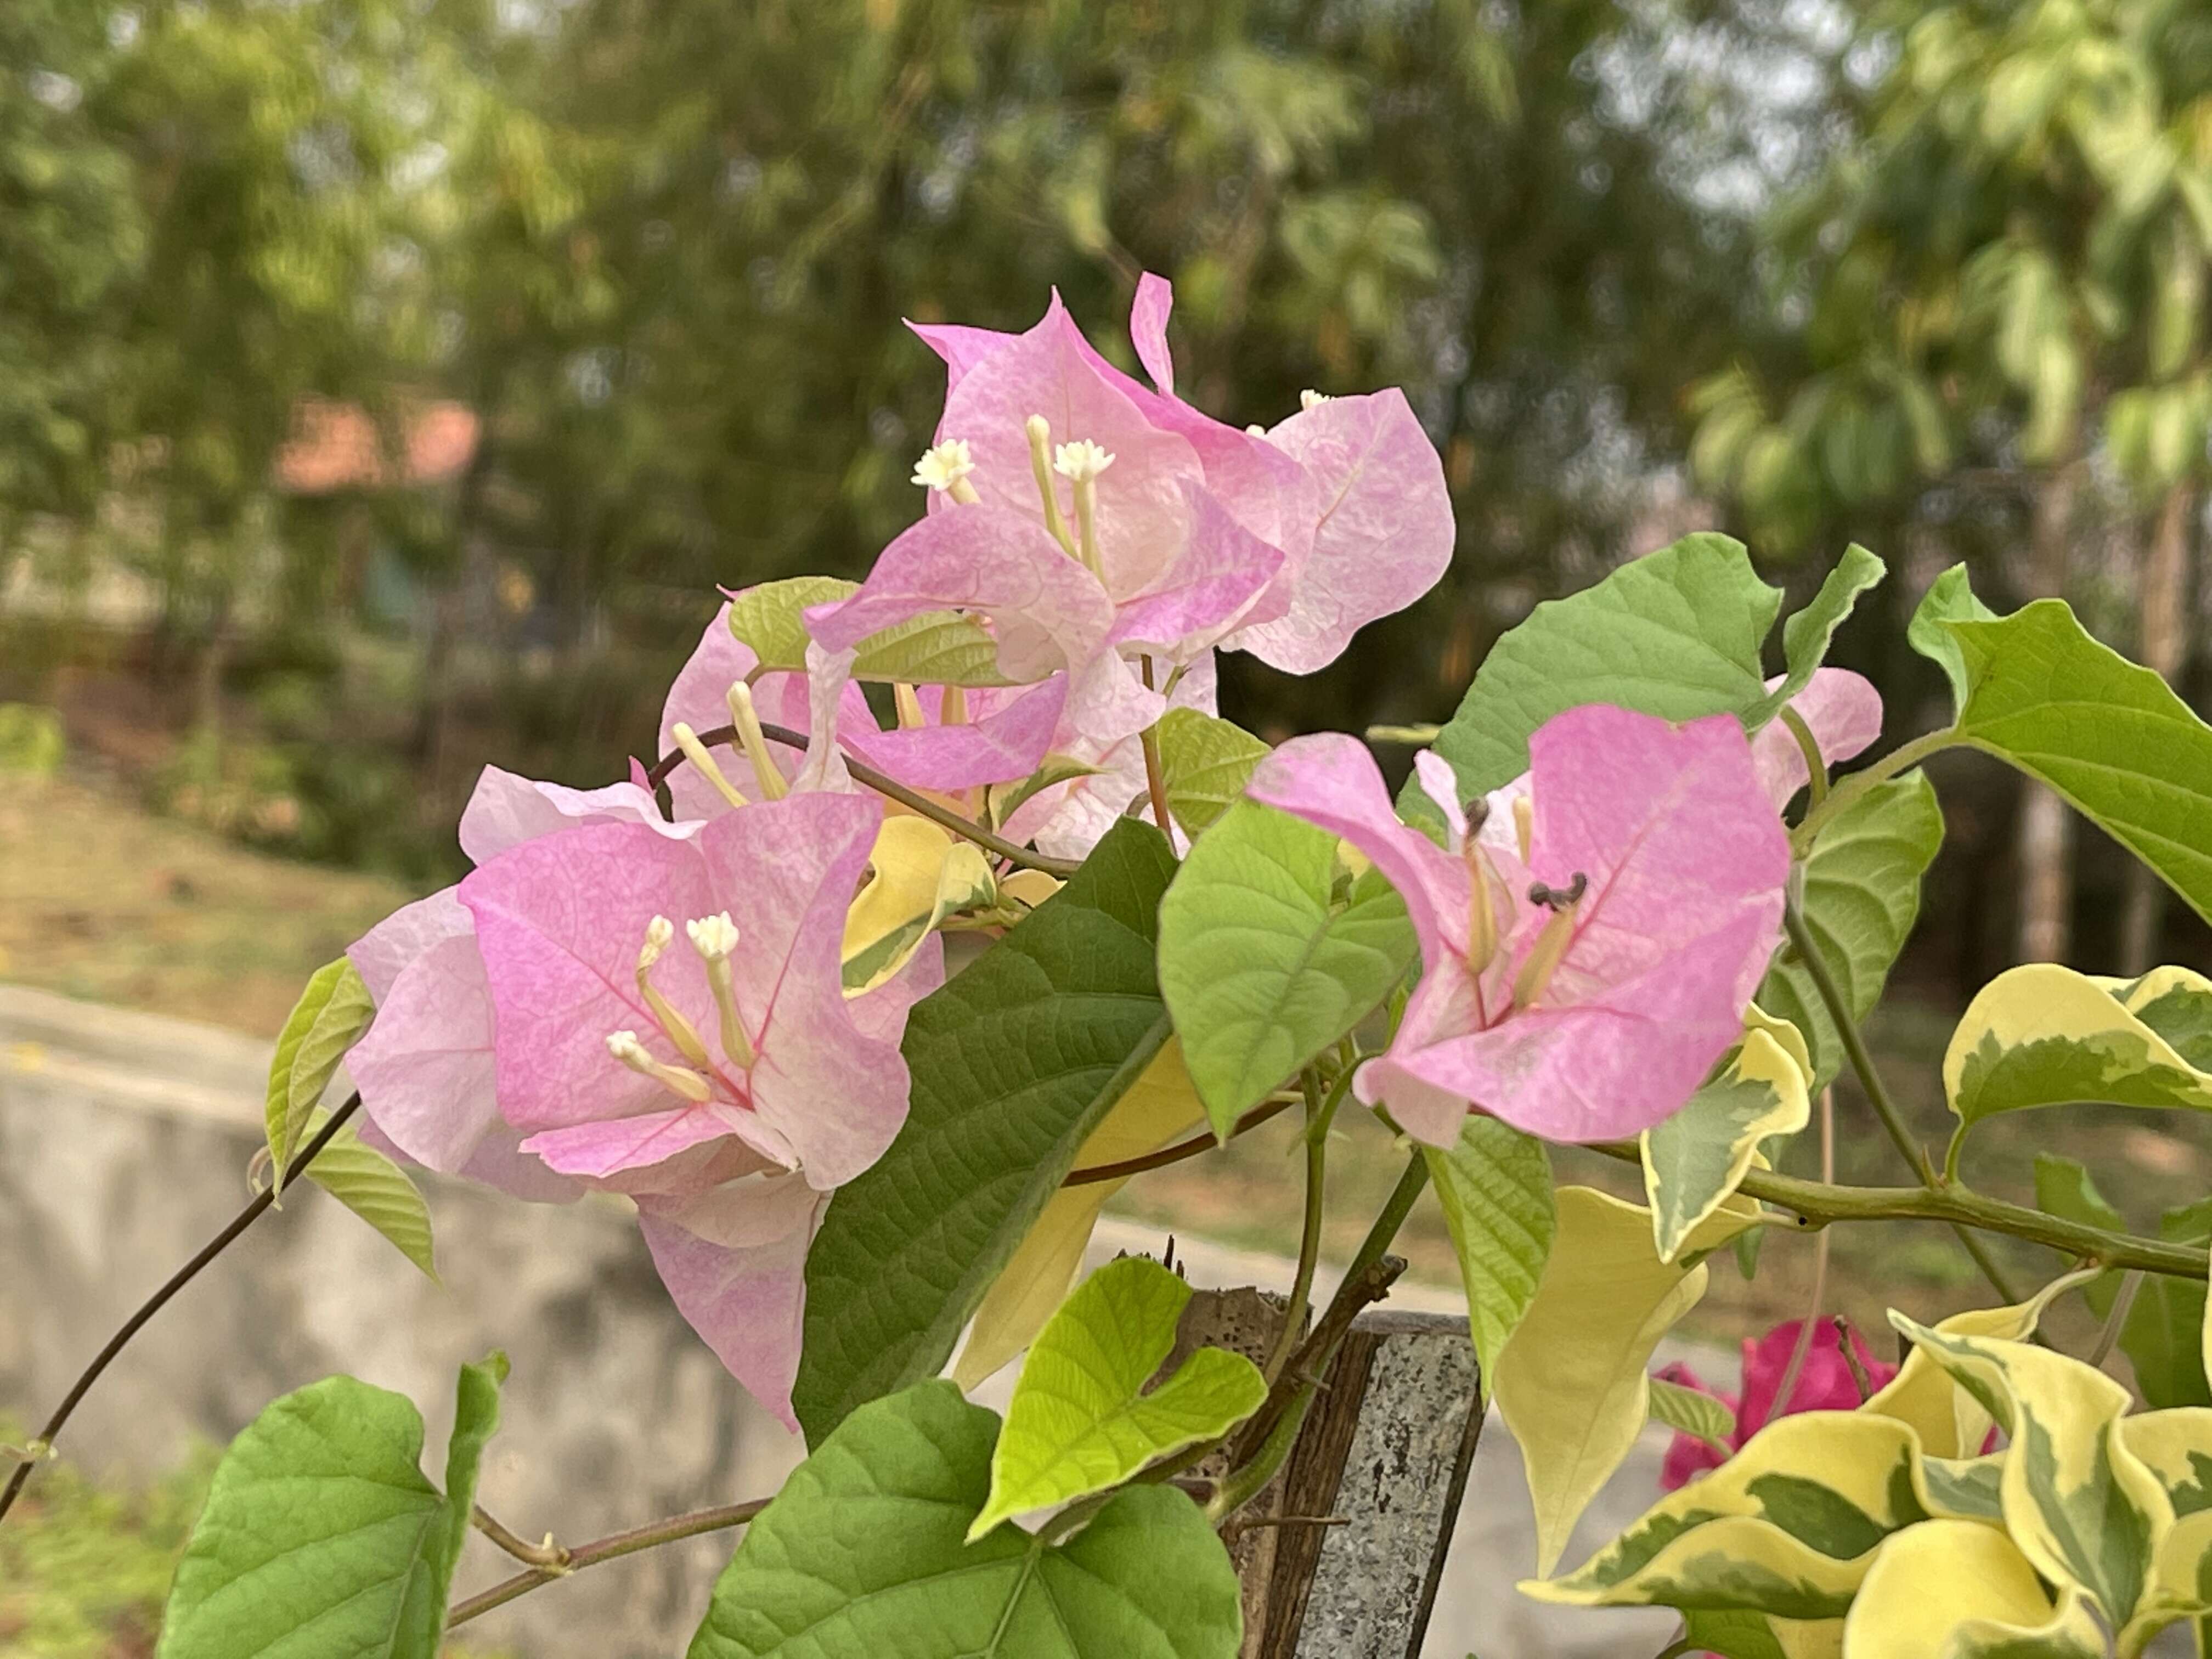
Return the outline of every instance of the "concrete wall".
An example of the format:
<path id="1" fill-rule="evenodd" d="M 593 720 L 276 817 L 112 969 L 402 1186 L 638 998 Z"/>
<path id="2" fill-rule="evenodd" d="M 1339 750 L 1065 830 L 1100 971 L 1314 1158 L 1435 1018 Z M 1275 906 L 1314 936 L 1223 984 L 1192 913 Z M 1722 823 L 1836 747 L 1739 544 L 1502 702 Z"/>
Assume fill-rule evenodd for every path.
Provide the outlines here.
<path id="1" fill-rule="evenodd" d="M 740 1392 L 669 1306 L 627 1216 L 611 1200 L 562 1208 L 520 1204 L 454 1182 L 429 1187 L 445 1284 L 434 1286 L 351 1215 L 313 1190 L 265 1218 L 155 1319 L 88 1398 L 63 1438 L 64 1452 L 82 1467 L 136 1477 L 169 1466 L 194 1438 L 226 1440 L 274 1396 L 341 1370 L 406 1395 L 426 1409 L 434 1478 L 440 1472 L 456 1367 L 501 1346 L 513 1360 L 501 1429 L 484 1467 L 482 1501 L 516 1531 L 579 1541 L 675 1512 L 771 1492 L 802 1449 Z M 236 1212 L 260 1130 L 267 1046 L 211 1029 L 0 986 L 0 1415 L 35 1424 L 129 1311 Z M 1674 1627 L 1665 1614 L 1583 1614 L 1537 1607 L 1510 1589 L 1532 1561 L 1527 1500 L 1509 1437 L 1485 1435 L 1425 1653 L 1429 1659 L 1559 1659 L 1656 1651 Z M 732 1543 L 727 1534 L 644 1553 L 533 1593 L 471 1626 L 471 1635 L 530 1659 L 669 1659 L 682 1653 Z M 1659 1438 L 1652 1436 L 1593 1511 L 1570 1561 L 1638 1513 L 1653 1496 Z M 1178 1239 L 1194 1283 L 1286 1285 L 1287 1263 Z M 458 1595 L 505 1577 L 512 1565 L 479 1539 L 466 1553 Z M 1157 1234 L 1109 1220 L 1093 1253 L 1158 1249 Z M 1393 1304 L 1449 1308 L 1451 1298 L 1414 1290 Z"/>

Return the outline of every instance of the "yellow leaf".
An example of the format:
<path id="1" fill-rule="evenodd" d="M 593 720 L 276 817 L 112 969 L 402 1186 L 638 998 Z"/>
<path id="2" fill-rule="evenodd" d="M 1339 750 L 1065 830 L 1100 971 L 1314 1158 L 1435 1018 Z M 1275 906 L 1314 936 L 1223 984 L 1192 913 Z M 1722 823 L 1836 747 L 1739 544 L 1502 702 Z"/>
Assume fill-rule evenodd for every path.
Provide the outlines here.
<path id="1" fill-rule="evenodd" d="M 870 855 L 873 873 L 849 908 L 842 945 L 845 989 L 848 997 L 877 988 L 904 967 L 931 931 L 951 914 L 993 903 L 996 890 L 990 863 L 980 849 L 925 819 L 904 815 L 886 817 Z"/>
<path id="2" fill-rule="evenodd" d="M 1843 1626 L 1843 1659 L 1968 1659 L 1985 1652 L 2033 1653 L 2052 1659 L 2099 1659 L 2105 1650 L 2101 1634 L 2084 1607 L 2079 1593 L 2069 1587 L 2055 1605 L 2025 1554 L 1999 1530 L 1976 1522 L 1938 1518 L 1907 1528 L 1889 1539 L 1878 1551 Z"/>
<path id="3" fill-rule="evenodd" d="M 1864 1402 L 1862 1410 L 1904 1420 L 1917 1431 L 1924 1454 L 1936 1458 L 1962 1459 L 1978 1456 L 1994 1422 L 1986 1410 L 1962 1390 L 1932 1356 L 1916 1346 L 1895 1376 Z M 2053 1281 L 2026 1303 L 1983 1310 L 1972 1310 L 1944 1318 L 1934 1329 L 1944 1336 L 1984 1336 L 2017 1340 L 2034 1332 L 2043 1311 L 2060 1295 L 2094 1276 L 2094 1272 L 2070 1273 Z"/>
<path id="4" fill-rule="evenodd" d="M 1570 1186 L 1558 1191 L 1555 1241 L 1529 1309 L 1499 1357 L 1493 1398 L 1520 1447 L 1537 1520 L 1537 1572 L 1547 1575 L 1556 1564 L 1581 1513 L 1633 1445 L 1648 1413 L 1647 1364 L 1659 1339 L 1703 1296 L 1708 1273 L 1703 1264 L 1686 1268 L 1657 1259 L 1650 1211 L 1589 1188 Z M 1749 1224 L 1753 1207 L 1732 1201 L 1690 1235 L 1688 1247 L 1705 1250 L 1725 1242 Z"/>
<path id="5" fill-rule="evenodd" d="M 952 1377 L 963 1391 L 971 1389 L 1025 1349 L 1071 1290 L 1103 1206 L 1127 1181 L 1113 1180 L 1062 1188 L 1050 1200 L 980 1304 Z M 1172 1036 L 1083 1145 L 1074 1167 L 1092 1167 L 1142 1155 L 1184 1135 L 1204 1121 L 1203 1109 L 1184 1069 L 1179 1040 Z"/>
<path id="6" fill-rule="evenodd" d="M 1000 891 L 1033 909 L 1057 893 L 1063 884 L 1057 878 L 1039 871 L 1019 870 L 1004 878 L 1000 883 Z"/>

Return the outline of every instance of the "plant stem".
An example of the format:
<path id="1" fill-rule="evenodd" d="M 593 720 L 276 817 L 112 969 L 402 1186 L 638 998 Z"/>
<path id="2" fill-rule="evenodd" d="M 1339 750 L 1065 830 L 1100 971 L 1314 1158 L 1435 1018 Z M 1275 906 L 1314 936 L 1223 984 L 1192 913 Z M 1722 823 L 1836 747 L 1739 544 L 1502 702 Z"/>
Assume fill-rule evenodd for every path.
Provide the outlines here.
<path id="1" fill-rule="evenodd" d="M 446 1628 L 454 1629 L 544 1584 L 553 1583 L 583 1568 L 660 1545 L 744 1524 L 763 1511 L 771 1500 L 763 1498 L 678 1516 L 580 1545 L 568 1552 L 568 1566 L 561 1570 L 537 1568 L 514 1576 L 453 1607 L 447 1617 Z"/>
<path id="2" fill-rule="evenodd" d="M 1140 733 L 1140 745 L 1146 766 L 1147 787 L 1157 825 L 1164 835 L 1172 835 L 1172 825 L 1155 721 Z M 1141 682 L 1148 690 L 1154 688 L 1154 672 L 1152 660 L 1148 654 L 1140 659 Z"/>
<path id="3" fill-rule="evenodd" d="M 1924 1149 L 1917 1142 L 1876 1067 L 1856 1018 L 1810 931 L 1796 896 L 1785 900 L 1784 925 L 1788 934 L 1837 1030 L 1861 1085 L 1892 1141 L 1924 1186 L 1935 1192 L 1943 1185 Z M 1985 1247 L 1961 1227 L 1954 1226 L 1963 1246 L 2006 1304 L 2017 1303 L 2021 1298 Z"/>
<path id="4" fill-rule="evenodd" d="M 1299 1249 L 1282 1328 L 1262 1373 L 1271 1385 L 1280 1375 L 1303 1332 L 1309 1313 L 1310 1299 L 1321 1243 L 1327 1139 L 1310 1133 L 1322 1120 L 1323 1107 L 1317 1076 L 1310 1066 L 1301 1075 L 1308 1133 L 1304 1137 L 1304 1207 Z"/>
<path id="5" fill-rule="evenodd" d="M 35 1462 L 44 1457 L 82 1400 L 124 1348 L 161 1309 L 274 1205 L 277 1187 L 274 1184 L 252 1199 L 232 1221 L 147 1298 L 115 1333 L 81 1374 L 27 1449 L 31 1455 L 19 1462 L 0 1498 L 0 1519 L 4 1519 L 24 1487 Z M 358 1109 L 362 1100 L 357 1091 L 332 1113 L 318 1133 L 297 1154 L 284 1172 L 283 1184 L 289 1186 L 302 1177 L 313 1160 Z"/>
<path id="6" fill-rule="evenodd" d="M 569 1568 L 569 1553 L 552 1540 L 550 1534 L 543 1544 L 534 1544 L 515 1534 L 479 1504 L 472 1507 L 471 1523 L 475 1528 L 508 1555 L 529 1566 L 556 1575 L 564 1574 Z"/>
<path id="7" fill-rule="evenodd" d="M 1792 833 L 1793 849 L 1801 856 L 1811 845 L 1821 828 L 1881 783 L 1911 769 L 1945 748 L 1957 746 L 1965 741 L 1955 727 L 1946 727 L 1909 742 L 1836 785 L 1822 802 L 1810 810 Z"/>
<path id="8" fill-rule="evenodd" d="M 2086 1363 L 2093 1368 L 2101 1369 L 2130 1314 L 2141 1288 L 2143 1275 L 2140 1269 L 2125 1273 L 2118 1290 L 2109 1313 Z"/>
<path id="9" fill-rule="evenodd" d="M 1110 1163 L 1073 1170 L 1062 1180 L 1063 1187 L 1116 1180 L 1199 1156 L 1264 1123 L 1297 1102 L 1296 1094 L 1272 1098 L 1244 1114 L 1234 1123 L 1228 1136 L 1218 1139 L 1210 1130 L 1152 1152 Z"/>
<path id="10" fill-rule="evenodd" d="M 1833 1185 L 1775 1172 L 1753 1170 L 1739 1183 L 1738 1191 L 1802 1216 L 1809 1228 L 1840 1222 L 1905 1219 L 1936 1221 L 2022 1238 L 2103 1267 L 2145 1271 L 2178 1278 L 2204 1279 L 2208 1272 L 2206 1249 L 2113 1232 L 1979 1194 L 1967 1188 L 1875 1188 Z M 1588 1149 L 1624 1163 L 1641 1164 L 1641 1152 L 1635 1142 L 1590 1143 Z"/>
<path id="11" fill-rule="evenodd" d="M 1054 858 L 1018 846 L 921 793 L 908 788 L 863 762 L 848 757 L 846 769 L 857 781 L 1016 866 L 1066 878 L 1080 868 L 1080 861 Z M 768 740 L 804 751 L 810 745 L 807 735 L 787 727 L 763 722 L 760 731 Z M 708 747 L 734 745 L 741 741 L 736 726 L 727 725 L 697 732 L 697 741 Z M 649 783 L 657 790 L 684 757 L 679 749 L 662 757 L 647 774 Z"/>
<path id="12" fill-rule="evenodd" d="M 1832 1236 L 1823 1228 L 1816 1240 L 1813 1285 L 1799 1331 L 1769 1413 L 1770 1419 L 1787 1414 L 1794 1389 L 1808 1358 L 1826 1292 Z M 1825 1183 L 1833 1183 L 1835 1148 L 1832 1087 L 1822 1090 L 1819 1105 L 1820 1125 L 1820 1180 Z"/>
<path id="13" fill-rule="evenodd" d="M 1792 708 L 1785 705 L 1778 712 L 1778 718 L 1795 740 L 1806 761 L 1808 775 L 1808 815 L 1820 808 L 1831 791 L 1827 767 L 1814 736 L 1802 717 Z"/>

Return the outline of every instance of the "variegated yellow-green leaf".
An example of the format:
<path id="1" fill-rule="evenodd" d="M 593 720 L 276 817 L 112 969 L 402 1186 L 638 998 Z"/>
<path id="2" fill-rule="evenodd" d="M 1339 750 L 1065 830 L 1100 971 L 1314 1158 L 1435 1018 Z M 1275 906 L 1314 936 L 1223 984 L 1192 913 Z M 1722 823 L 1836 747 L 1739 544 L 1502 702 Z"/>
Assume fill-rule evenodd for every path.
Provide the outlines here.
<path id="1" fill-rule="evenodd" d="M 272 1162 L 272 1188 L 281 1198 L 285 1169 L 304 1139 L 303 1131 L 341 1060 L 374 1018 L 374 1002 L 350 959 L 341 957 L 316 970 L 285 1023 L 272 1055 L 265 1102 L 265 1132 Z"/>
<path id="2" fill-rule="evenodd" d="M 1843 1659 L 1993 1659 L 1999 1655 L 2039 1655 L 2051 1659 L 2103 1659 L 2103 1637 L 2071 1586 L 2054 1603 L 2027 1558 L 2002 1531 L 1975 1522 L 1937 1519 L 1905 1528 L 1880 1548 L 1844 1624 Z"/>
<path id="3" fill-rule="evenodd" d="M 1188 834 L 1195 837 L 1218 818 L 1240 796 L 1255 765 L 1270 751 L 1267 744 L 1227 720 L 1187 707 L 1170 709 L 1159 723 L 1157 736 L 1164 781 L 1171 814 Z"/>
<path id="4" fill-rule="evenodd" d="M 2036 963 L 2011 969 L 1992 980 L 1972 1001 L 1947 1050 L 1942 1073 L 1950 1105 L 1965 1128 L 1997 1112 L 2094 1100 L 2137 1107 L 2212 1109 L 2212 1074 L 2197 1068 L 2130 1005 L 2130 997 L 2167 1012 L 2189 1006 L 2185 994 L 2168 981 L 2101 981 L 2057 964 Z M 2198 993 L 2212 1002 L 2212 984 Z"/>
<path id="5" fill-rule="evenodd" d="M 1260 1407 L 1267 1383 L 1249 1359 L 1220 1348 L 1201 1347 L 1156 1389 L 1140 1393 L 1168 1356 L 1191 1290 L 1181 1277 L 1147 1258 L 1129 1256 L 1105 1265 L 1080 1286 L 1039 1333 L 1015 1388 L 993 1456 L 989 1496 L 967 1532 L 970 1543 L 1015 1514 L 1078 1498 L 1115 1486 L 1158 1458 L 1221 1434 Z"/>
<path id="6" fill-rule="evenodd" d="M 1906 1357 L 1897 1376 L 1865 1401 L 1861 1410 L 1897 1419 L 1914 1427 L 1924 1453 L 1931 1458 L 1960 1459 L 1978 1456 L 1994 1422 L 1988 1410 L 1963 1389 L 1932 1356 L 1916 1346 Z M 2062 1294 L 2096 1278 L 2092 1269 L 2055 1279 L 2026 1303 L 1966 1311 L 1947 1317 L 1934 1328 L 1943 1335 L 2021 1339 L 2033 1333 L 2044 1311 Z"/>
<path id="7" fill-rule="evenodd" d="M 2130 1644 L 2123 1650 L 2130 1655 L 2138 1651 L 2158 1630 L 2185 1617 L 2198 1620 L 2198 1650 L 2203 1653 L 2207 1616 L 2212 1616 L 2212 1511 L 2200 1511 L 2178 1518 L 2159 1540 L 2154 1562 L 2149 1611 L 2129 1633 Z"/>
<path id="8" fill-rule="evenodd" d="M 2153 1551 L 2159 1536 L 2172 1522 L 2172 1505 L 2156 1474 L 2125 1445 L 2118 1426 L 2131 1401 L 2128 1392 L 2112 1378 L 2077 1360 L 2026 1342 L 1929 1331 L 1893 1310 L 1891 1321 L 1987 1407 L 2011 1437 L 2002 1486 L 2005 1523 L 2012 1537 L 2038 1571 L 2055 1584 L 2077 1586 L 2122 1637 L 2148 1610 Z"/>
<path id="9" fill-rule="evenodd" d="M 905 967 L 930 933 L 951 915 L 994 903 L 997 890 L 990 862 L 979 848 L 921 818 L 902 815 L 886 817 L 871 854 L 872 877 L 849 909 L 842 945 L 844 988 L 848 997 L 877 988 Z"/>
<path id="10" fill-rule="evenodd" d="M 1649 1414 L 1648 1363 L 1658 1340 L 1703 1295 L 1708 1270 L 1661 1262 L 1654 1246 L 1648 1210 L 1578 1185 L 1557 1192 L 1555 1241 L 1529 1307 L 1499 1356 L 1492 1395 L 1520 1448 L 1536 1517 L 1538 1573 L 1548 1573 L 1556 1564 L 1578 1516 L 1632 1446 Z M 1751 1220 L 1747 1209 L 1726 1206 L 1692 1235 L 1700 1250 L 1724 1243 Z"/>
<path id="11" fill-rule="evenodd" d="M 1478 1382 L 1486 1393 L 1493 1391 L 1499 1357 L 1532 1301 L 1553 1244 L 1556 1225 L 1551 1170 L 1543 1143 L 1494 1118 L 1472 1113 L 1463 1120 L 1456 1143 L 1449 1149 L 1424 1148 L 1424 1156 L 1455 1249 L 1468 1302 L 1470 1331 L 1478 1359 Z"/>
<path id="12" fill-rule="evenodd" d="M 1559 1580 L 1522 1580 L 1519 1590 L 1537 1601 L 1582 1607 L 1660 1605 L 1684 1608 L 1700 1607 L 1758 1612 L 1803 1621 L 1839 1619 L 1847 1611 L 1872 1556 L 1840 1560 L 1820 1554 L 1770 1522 L 1751 1516 L 1724 1514 L 1685 1532 L 1661 1533 L 1641 1537 L 1645 1553 L 1636 1571 L 1609 1585 L 1586 1583 L 1581 1572 Z"/>
<path id="13" fill-rule="evenodd" d="M 820 575 L 808 575 L 763 583 L 738 594 L 730 603 L 726 622 L 733 636 L 753 651 L 761 668 L 769 670 L 805 670 L 809 636 L 802 615 L 805 609 L 848 599 L 858 587 L 850 580 Z"/>
<path id="14" fill-rule="evenodd" d="M 383 1153 L 361 1141 L 350 1122 L 340 1129 L 308 1166 L 306 1176 L 374 1228 L 434 1281 L 438 1280 L 430 1218 L 421 1194 L 406 1171 Z M 310 1139 L 323 1120 L 319 1115 L 310 1127 Z"/>
<path id="15" fill-rule="evenodd" d="M 2127 1448 L 2143 1462 L 2164 1486 L 2177 1517 L 2212 1510 L 2212 1407 L 2191 1407 L 2134 1413 L 2123 1420 L 2120 1435 Z"/>
<path id="16" fill-rule="evenodd" d="M 1028 1346 L 1070 1290 L 1103 1206 L 1127 1182 L 1113 1179 L 1062 1187 L 1051 1200 L 979 1306 L 952 1376 L 963 1390 L 971 1389 Z M 1172 1037 L 1084 1144 L 1074 1160 L 1078 1170 L 1113 1164 L 1144 1154 L 1188 1134 L 1205 1116 L 1182 1064 L 1180 1041 Z"/>
<path id="17" fill-rule="evenodd" d="M 2212 1404 L 2212 1392 L 2201 1357 L 2206 1299 L 2203 1282 L 2164 1275 L 2145 1275 L 2123 1318 L 2118 1340 L 2135 1372 L 2137 1389 L 2148 1406 L 2157 1409 Z M 2034 1162 L 2038 1206 L 2049 1212 L 2117 1232 L 2127 1231 L 2125 1219 L 2103 1196 L 2086 1167 L 2075 1159 L 2040 1152 Z M 2200 1244 L 2212 1231 L 2212 1206 L 2201 1203 L 2166 1212 L 2159 1225 L 2161 1239 Z M 2083 1287 L 2085 1304 L 2100 1321 L 2107 1316 L 2118 1293 L 2121 1274 L 2108 1272 Z"/>
<path id="18" fill-rule="evenodd" d="M 2002 1522 L 2002 1482 L 2004 1453 L 1999 1451 L 1976 1457 L 1954 1459 L 1923 1456 L 1919 1467 L 1924 1500 L 1932 1515 L 1946 1518 Z"/>
<path id="19" fill-rule="evenodd" d="M 1809 1112 L 1808 1066 L 1800 1053 L 1793 1055 L 1770 1030 L 1753 1027 L 1717 1077 L 1694 1093 L 1679 1112 L 1643 1134 L 1644 1181 L 1660 1260 L 1674 1261 L 1691 1233 L 1735 1191 L 1768 1136 L 1791 1134 L 1806 1125 Z"/>
<path id="20" fill-rule="evenodd" d="M 1698 1438 L 1726 1455 L 1732 1454 L 1732 1437 L 1736 1426 L 1735 1416 L 1725 1402 L 1709 1394 L 1654 1376 L 1650 1380 L 1649 1414 L 1650 1420 Z"/>

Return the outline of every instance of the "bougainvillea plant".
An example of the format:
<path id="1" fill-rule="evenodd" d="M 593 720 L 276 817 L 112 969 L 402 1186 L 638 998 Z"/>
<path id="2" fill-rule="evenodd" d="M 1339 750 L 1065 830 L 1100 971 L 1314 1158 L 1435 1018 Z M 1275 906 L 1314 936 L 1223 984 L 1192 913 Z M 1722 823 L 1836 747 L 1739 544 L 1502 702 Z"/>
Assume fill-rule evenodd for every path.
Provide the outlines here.
<path id="1" fill-rule="evenodd" d="M 1309 673 L 1443 577 L 1455 537 L 1438 458 L 1401 394 L 1315 397 L 1272 429 L 1228 428 L 1175 395 L 1166 283 L 1146 277 L 1130 322 L 1137 379 L 1095 348 L 1056 301 L 1026 334 L 922 327 L 950 382 L 943 420 L 914 471 L 927 509 L 858 583 L 803 577 L 730 593 L 671 690 L 652 757 L 591 792 L 486 772 L 459 829 L 472 873 L 382 923 L 312 981 L 276 1052 L 264 1194 L 146 1312 L 300 1178 L 325 1186 L 428 1269 L 432 1231 L 410 1165 L 555 1203 L 594 1188 L 628 1199 L 672 1302 L 731 1374 L 812 1450 L 781 1492 L 576 1549 L 524 1544 L 472 1501 L 507 1360 L 465 1367 L 443 1482 L 417 1467 L 422 1423 L 412 1403 L 342 1376 L 277 1400 L 233 1444 L 174 1585 L 161 1654 L 435 1654 L 446 1629 L 623 1550 L 744 1525 L 690 1650 L 695 1659 L 849 1653 L 1231 1658 L 1241 1644 L 1240 1588 L 1220 1534 L 1281 1463 L 1345 1320 L 1300 1304 L 1264 1363 L 1204 1347 L 1161 1381 L 1188 1288 L 1141 1258 L 1079 1275 L 1091 1228 L 1121 1176 L 1302 1111 L 1308 1187 L 1293 1302 L 1311 1291 L 1329 1148 L 1364 1117 L 1390 1136 L 1405 1166 L 1336 1294 L 1357 1297 L 1419 1194 L 1433 1185 L 1458 1251 L 1483 1388 L 1525 1462 L 1538 1547 L 1523 1590 L 1548 1602 L 1679 1609 L 1678 1651 L 1748 1659 L 2127 1654 L 2212 1608 L 2212 1407 L 2203 1331 L 2209 1214 L 2190 1207 L 2136 1237 L 2077 1165 L 2046 1159 L 2033 1206 L 1966 1184 L 1972 1130 L 1992 1114 L 2086 1101 L 2212 1110 L 2212 981 L 2176 967 L 2123 982 L 2030 965 L 1990 982 L 1960 1021 L 1941 1076 L 1957 1132 L 1940 1162 L 1908 1134 L 1858 1033 L 1911 926 L 1943 823 L 1922 761 L 1948 746 L 1980 749 L 2056 791 L 2212 915 L 2212 728 L 2048 599 L 1999 617 L 1951 571 L 1919 603 L 1908 640 L 1949 678 L 1952 719 L 1838 775 L 1885 735 L 1873 688 L 1822 658 L 1881 562 L 1854 547 L 1771 641 L 1782 598 L 1731 540 L 1694 535 L 1535 611 L 1497 644 L 1395 797 L 1359 738 L 1310 735 L 1272 749 L 1216 713 L 1216 651 Z M 1731 1240 L 1893 1218 L 1951 1223 L 2002 1293 L 1925 1327 L 1899 1315 L 1900 1365 L 1818 1310 L 1750 1342 L 1735 1395 L 1651 1361 Z M 1868 1188 L 1785 1172 L 1848 1065 L 1902 1160 L 1899 1185 Z M 1655 1508 L 1581 1565 L 1559 1571 L 1571 1529 L 1651 1419 L 1680 1431 Z M 1548 1143 L 1587 1146 L 1641 1178 L 1644 1202 L 1552 1180 Z M 456 1607 L 447 1589 L 472 1522 L 526 1570 Z M 2055 1248 L 2063 1271 L 2040 1290 L 2004 1286 L 1981 1241 L 1995 1232 Z M 2048 1346 L 2041 1316 L 2078 1295 L 2105 1327 L 2091 1354 Z M 3 1516 L 118 1338 L 15 1468 Z M 1004 1419 L 963 1393 L 1019 1358 Z"/>

